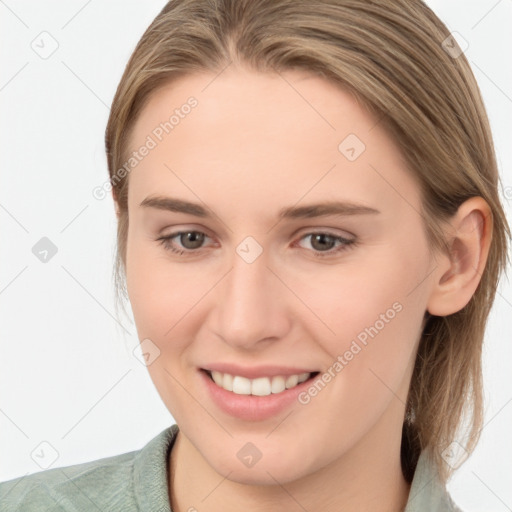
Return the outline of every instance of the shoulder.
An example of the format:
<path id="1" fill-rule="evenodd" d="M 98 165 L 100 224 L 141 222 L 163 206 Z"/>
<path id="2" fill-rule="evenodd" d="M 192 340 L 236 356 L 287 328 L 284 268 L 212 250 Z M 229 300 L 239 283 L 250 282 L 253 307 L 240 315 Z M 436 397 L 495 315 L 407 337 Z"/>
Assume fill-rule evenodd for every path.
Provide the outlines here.
<path id="1" fill-rule="evenodd" d="M 0 508 L 1 512 L 43 510 L 80 510 L 95 509 L 95 505 L 102 511 L 109 501 L 114 501 L 111 491 L 115 490 L 129 500 L 131 491 L 130 487 L 134 456 L 139 452 L 134 451 L 129 453 L 80 464 L 64 467 L 51 469 L 13 479 L 6 482 L 0 483 Z"/>
<path id="2" fill-rule="evenodd" d="M 19 510 L 29 511 L 34 510 L 55 510 L 59 507 L 64 510 L 76 510 L 67 506 L 71 497 L 75 505 L 88 503 L 93 508 L 92 502 L 102 507 L 109 490 L 115 487 L 124 493 L 130 490 L 126 488 L 131 480 L 131 472 L 134 455 L 138 452 L 132 452 L 126 454 L 75 465 L 47 470 L 37 473 L 16 478 L 0 484 L 0 510 L 3 512 Z"/>
<path id="3" fill-rule="evenodd" d="M 152 503 L 154 499 L 168 503 L 166 472 L 166 453 L 176 435 L 176 427 L 166 429 L 139 450 L 84 463 L 63 467 L 50 469 L 0 483 L 0 512 L 17 512 L 48 511 L 71 512 L 95 510 L 108 511 L 121 510 L 125 512 L 138 511 L 141 501 Z M 152 478 L 151 486 L 146 485 L 145 478 Z"/>

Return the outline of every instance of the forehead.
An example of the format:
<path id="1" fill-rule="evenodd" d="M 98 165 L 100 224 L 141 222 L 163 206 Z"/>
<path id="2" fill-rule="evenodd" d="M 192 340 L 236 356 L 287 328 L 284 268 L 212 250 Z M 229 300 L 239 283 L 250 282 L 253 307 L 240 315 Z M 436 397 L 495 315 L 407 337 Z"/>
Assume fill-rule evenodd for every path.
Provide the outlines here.
<path id="1" fill-rule="evenodd" d="M 190 98 L 197 100 L 197 107 L 192 108 L 189 124 L 200 125 L 205 130 L 210 130 L 210 139 L 224 139 L 220 128 L 233 128 L 233 122 L 239 127 L 238 136 L 252 135 L 255 144 L 264 139 L 265 132 L 270 135 L 286 131 L 291 142 L 301 132 L 320 133 L 327 138 L 326 145 L 332 146 L 331 142 L 339 137 L 346 131 L 352 130 L 362 138 L 378 124 L 378 120 L 361 105 L 350 92 L 328 80 L 301 70 L 290 70 L 279 73 L 259 73 L 245 68 L 228 68 L 218 73 L 197 73 L 180 77 L 153 92 L 137 121 L 132 137 L 132 144 L 185 105 Z M 180 122 L 173 127 L 173 132 L 183 131 L 179 126 Z M 282 143 L 286 140 L 281 136 L 278 143 Z M 267 136 L 266 145 L 272 141 Z"/>
<path id="2" fill-rule="evenodd" d="M 292 71 L 270 74 L 229 67 L 219 74 L 199 73 L 181 77 L 156 91 L 150 98 L 135 124 L 130 143 L 130 150 L 136 150 L 152 139 L 154 146 L 130 173 L 129 196 L 142 200 L 146 195 L 166 188 L 175 195 L 176 187 L 192 200 L 191 191 L 219 194 L 218 201 L 226 201 L 231 191 L 237 198 L 275 195 L 294 203 L 307 192 L 310 199 L 340 196 L 345 189 L 349 195 L 380 203 L 397 199 L 401 195 L 412 197 L 418 192 L 395 143 L 379 125 L 378 119 L 365 109 L 352 94 L 330 81 L 303 71 Z"/>

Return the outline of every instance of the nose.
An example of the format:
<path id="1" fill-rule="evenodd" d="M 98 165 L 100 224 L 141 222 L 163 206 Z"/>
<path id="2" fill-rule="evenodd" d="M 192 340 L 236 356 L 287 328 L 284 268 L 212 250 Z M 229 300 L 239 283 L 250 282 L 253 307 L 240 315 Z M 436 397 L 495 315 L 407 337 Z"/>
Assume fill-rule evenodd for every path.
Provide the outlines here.
<path id="1" fill-rule="evenodd" d="M 275 270 L 270 268 L 269 261 L 264 250 L 253 262 L 242 253 L 235 253 L 231 261 L 231 269 L 224 278 L 217 288 L 217 293 L 214 297 L 214 328 L 218 336 L 226 343 L 235 348 L 250 350 L 263 348 L 281 338 L 285 337 L 291 326 L 291 317 L 289 309 L 290 301 L 289 292 L 277 276 Z"/>

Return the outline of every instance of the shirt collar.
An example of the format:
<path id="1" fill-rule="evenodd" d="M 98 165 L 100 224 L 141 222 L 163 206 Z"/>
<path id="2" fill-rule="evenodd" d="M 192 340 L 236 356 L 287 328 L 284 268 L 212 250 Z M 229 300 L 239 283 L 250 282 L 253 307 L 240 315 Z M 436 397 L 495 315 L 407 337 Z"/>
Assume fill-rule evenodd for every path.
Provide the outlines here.
<path id="1" fill-rule="evenodd" d="M 421 452 L 414 474 L 406 507 L 404 512 L 442 512 L 451 511 L 455 512 L 460 511 L 455 505 L 451 499 L 438 473 L 434 462 L 427 451 L 425 450 Z"/>
<path id="2" fill-rule="evenodd" d="M 133 485 L 135 496 L 138 506 L 141 511 L 156 512 L 171 512 L 170 503 L 168 468 L 169 453 L 173 445 L 179 430 L 175 423 L 161 432 L 139 451 L 134 460 L 133 477 Z"/>

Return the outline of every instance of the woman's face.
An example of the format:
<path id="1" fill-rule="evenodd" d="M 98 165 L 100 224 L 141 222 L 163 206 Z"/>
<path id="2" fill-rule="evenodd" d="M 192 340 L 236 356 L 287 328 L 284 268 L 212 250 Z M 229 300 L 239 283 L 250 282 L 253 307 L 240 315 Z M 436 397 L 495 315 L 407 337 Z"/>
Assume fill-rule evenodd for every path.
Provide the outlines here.
<path id="1" fill-rule="evenodd" d="M 131 138 L 130 150 L 136 151 L 129 176 L 129 224 L 126 259 L 128 293 L 152 380 L 186 440 L 212 469 L 236 482 L 273 484 L 298 479 L 332 463 L 399 444 L 405 404 L 414 358 L 432 285 L 431 271 L 435 268 L 423 230 L 419 189 L 392 141 L 375 119 L 348 94 L 324 79 L 296 71 L 270 75 L 229 68 L 219 75 L 201 74 L 183 77 L 155 93 L 142 111 Z M 211 370 L 227 391 L 212 381 L 206 370 Z"/>

